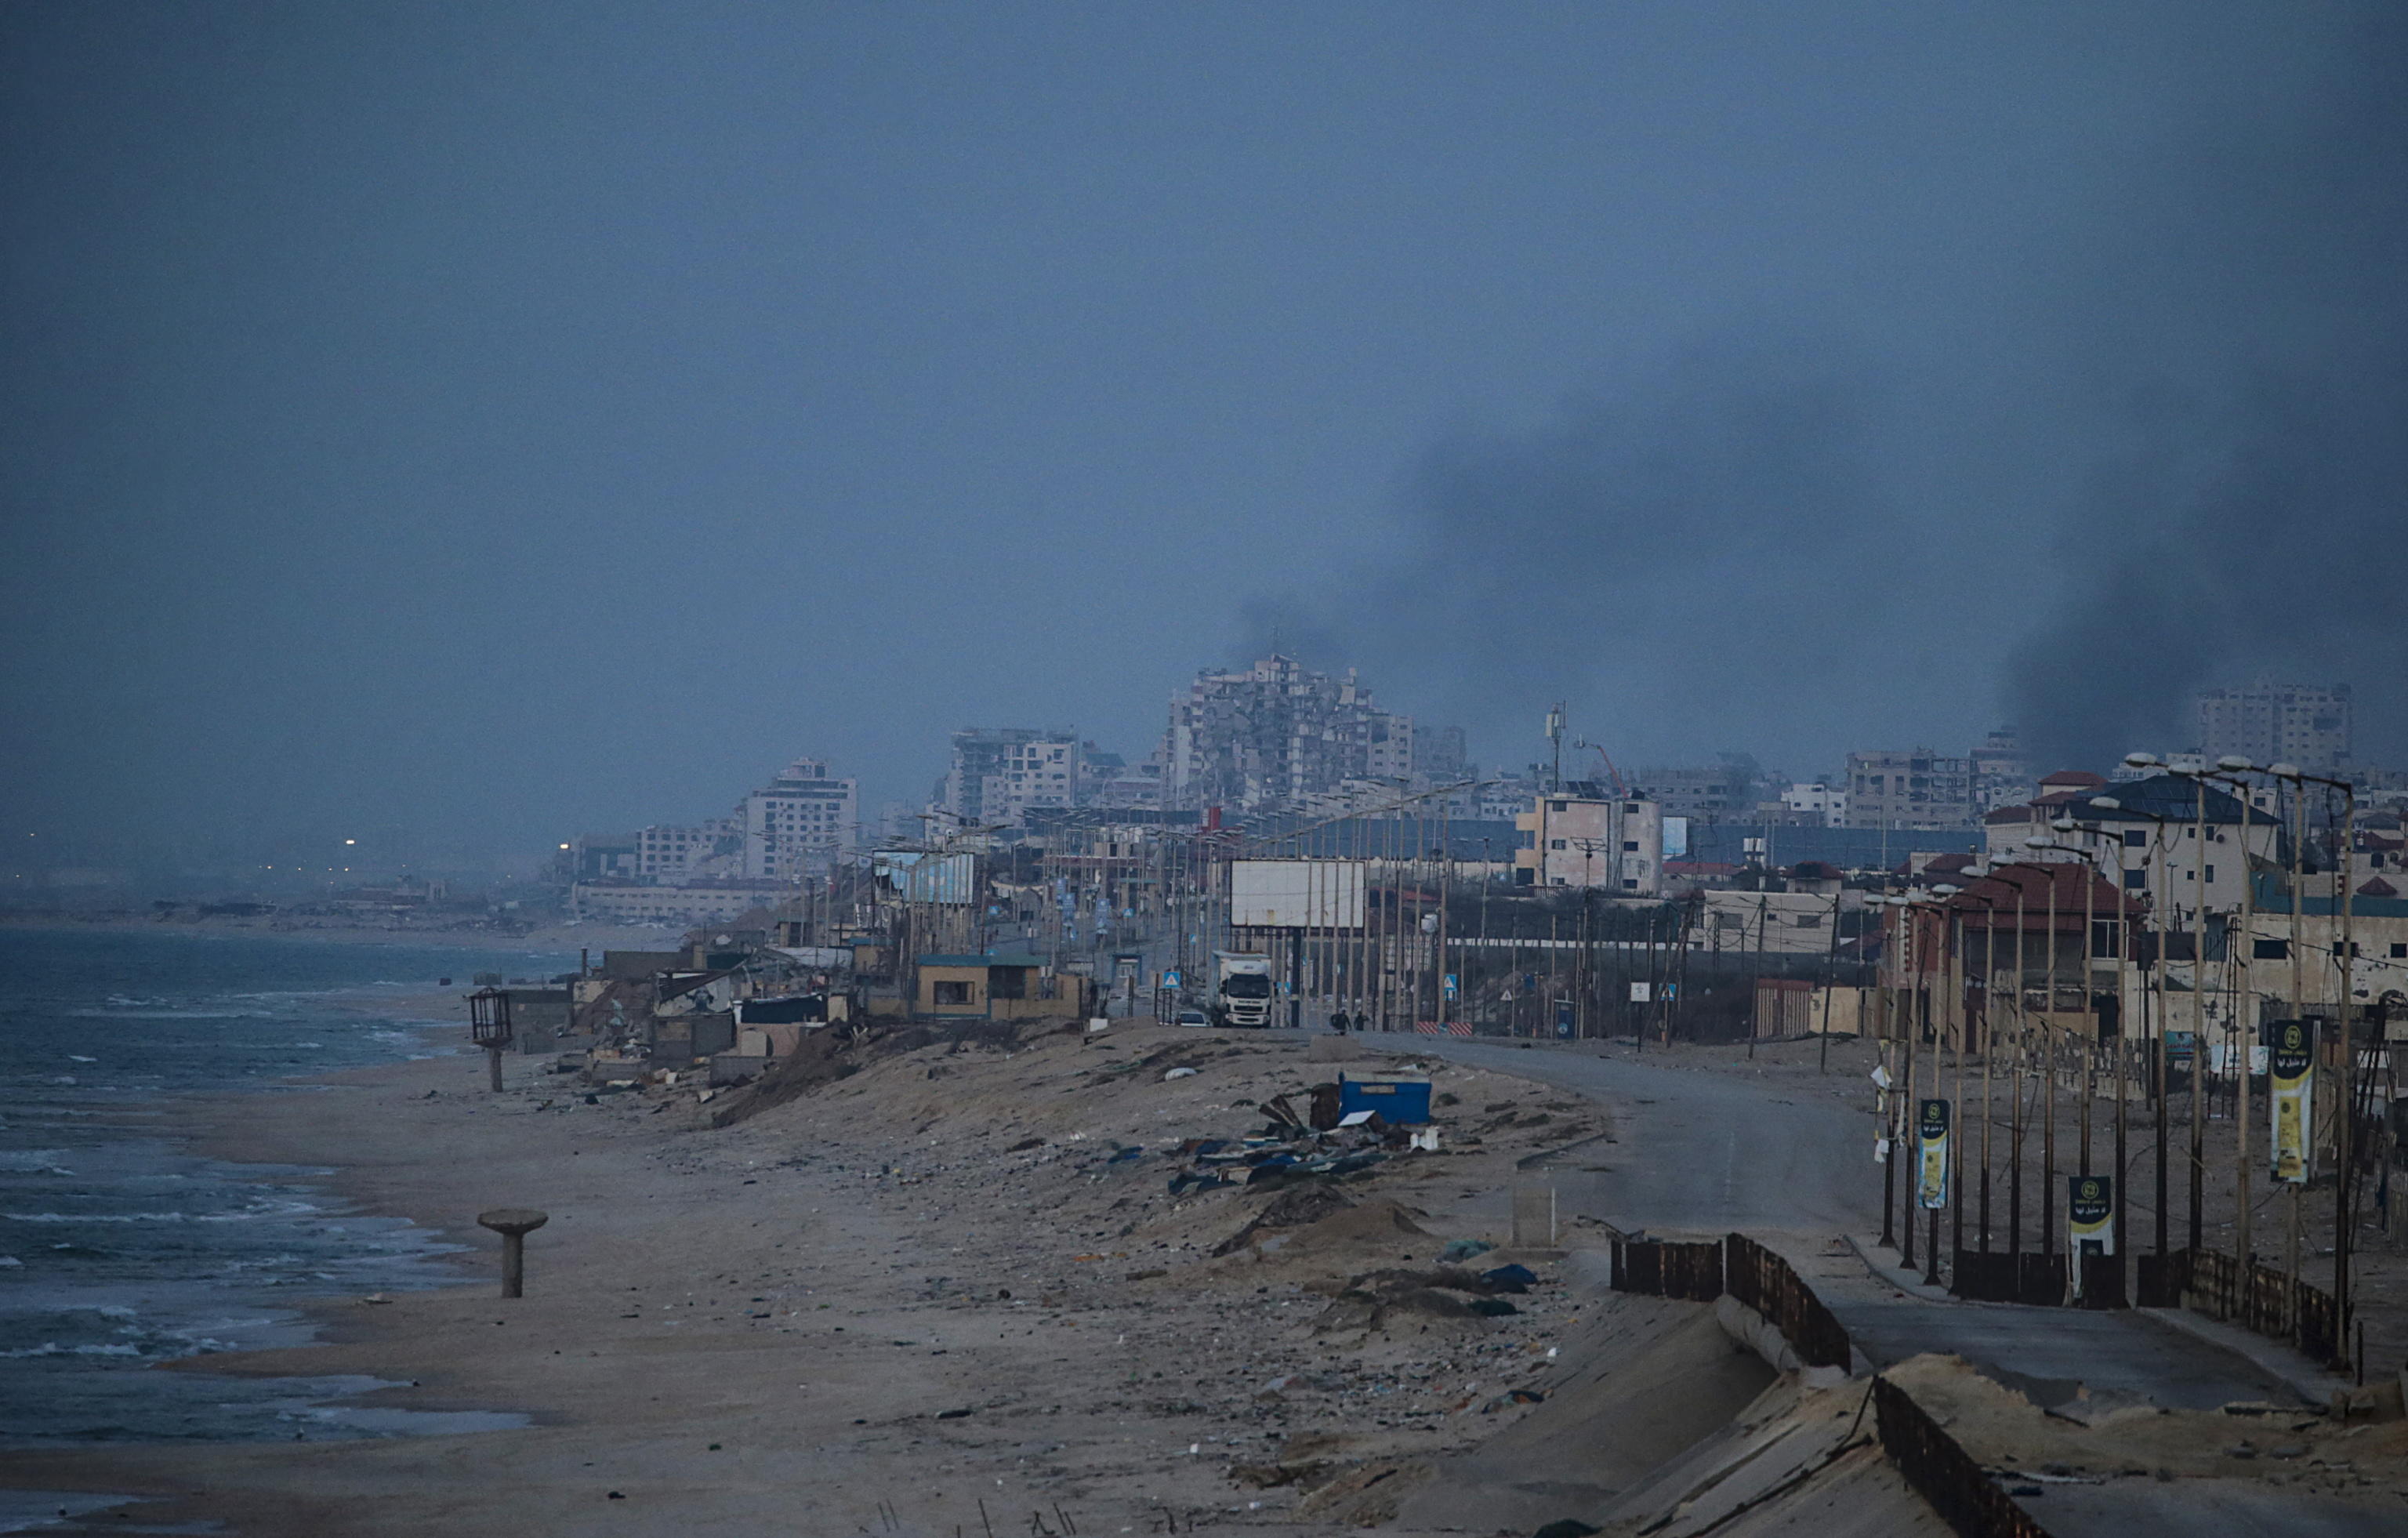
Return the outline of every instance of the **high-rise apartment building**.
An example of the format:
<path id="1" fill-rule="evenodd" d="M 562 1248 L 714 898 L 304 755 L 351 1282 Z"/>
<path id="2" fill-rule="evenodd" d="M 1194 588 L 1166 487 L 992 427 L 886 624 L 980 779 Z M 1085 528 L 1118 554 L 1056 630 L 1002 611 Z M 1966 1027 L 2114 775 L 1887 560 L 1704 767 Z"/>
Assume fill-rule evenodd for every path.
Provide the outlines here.
<path id="1" fill-rule="evenodd" d="M 1412 718 L 1379 710 L 1351 669 L 1340 677 L 1315 672 L 1290 658 L 1275 654 L 1237 672 L 1202 671 L 1185 693 L 1173 700 L 1162 752 L 1166 804 L 1186 807 L 1218 805 L 1245 812 L 1292 806 L 1338 790 L 1345 782 L 1409 778 L 1415 769 Z"/>
<path id="2" fill-rule="evenodd" d="M 829 777 L 824 761 L 797 758 L 767 785 L 745 798 L 735 814 L 742 836 L 743 873 L 746 877 L 783 879 L 803 874 L 816 866 L 824 866 L 838 851 L 857 839 L 857 781 Z"/>
<path id="3" fill-rule="evenodd" d="M 2258 763 L 2289 763 L 2313 771 L 2329 773 L 2344 766 L 2351 757 L 2352 709 L 2349 684 L 2320 686 L 2272 683 L 2262 680 L 2246 687 L 2205 690 L 2195 698 L 2199 749 L 2209 763 L 2226 755 L 2241 755 Z"/>
<path id="4" fill-rule="evenodd" d="M 999 826 L 1016 825 L 1031 808 L 1066 808 L 1081 804 L 1085 758 L 1074 727 L 972 727 L 953 733 L 951 766 L 936 798 L 940 808 L 961 823 Z"/>
<path id="5" fill-rule="evenodd" d="M 1939 755 L 1925 747 L 1909 752 L 1879 751 L 1850 753 L 1847 761 L 1846 826 L 1856 828 L 1960 828 L 1974 825 L 1973 769 L 1970 758 Z"/>

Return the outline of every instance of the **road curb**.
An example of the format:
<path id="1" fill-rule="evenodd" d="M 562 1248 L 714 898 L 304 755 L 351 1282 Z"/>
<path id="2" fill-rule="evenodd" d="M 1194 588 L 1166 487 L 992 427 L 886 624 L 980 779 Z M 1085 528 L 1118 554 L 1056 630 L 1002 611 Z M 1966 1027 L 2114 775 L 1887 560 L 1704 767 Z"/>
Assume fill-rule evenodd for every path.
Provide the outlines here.
<path id="1" fill-rule="evenodd" d="M 1908 1295 L 1928 1301 L 1952 1304 L 1962 1302 L 1942 1286 L 1928 1285 L 1922 1280 L 1921 1273 L 1899 1263 L 1898 1250 L 1885 1249 L 1875 1241 L 1868 1240 L 1853 1233 L 1842 1233 L 1842 1239 L 1875 1280 Z"/>
<path id="2" fill-rule="evenodd" d="M 2355 1390 L 2353 1380 L 2316 1367 L 2310 1359 L 2279 1342 L 2184 1308 L 2134 1308 L 2131 1312 L 2155 1320 L 2193 1338 L 2240 1356 L 2295 1392 L 2306 1404 L 2321 1407 L 2329 1405 L 2334 1396 Z"/>

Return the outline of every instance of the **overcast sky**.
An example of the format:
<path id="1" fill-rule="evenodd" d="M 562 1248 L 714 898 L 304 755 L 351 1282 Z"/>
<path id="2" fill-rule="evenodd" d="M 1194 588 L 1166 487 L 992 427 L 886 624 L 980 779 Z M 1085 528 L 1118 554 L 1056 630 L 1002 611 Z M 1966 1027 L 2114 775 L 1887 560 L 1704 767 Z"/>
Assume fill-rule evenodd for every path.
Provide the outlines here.
<path id="1" fill-rule="evenodd" d="M 1552 698 L 1626 762 L 1677 762 L 1740 748 L 1804 777 L 1856 746 L 1966 745 L 2006 718 L 2067 756 L 2178 745 L 2181 694 L 2264 668 L 2358 684 L 2369 746 L 2405 758 L 2400 680 L 2408 182 L 2399 7 L 2214 4 L 1351 6 L 220 4 L 18 4 L 0 10 L 0 497 L 10 533 L 0 572 L 0 821 L 97 858 L 164 840 L 221 855 L 373 827 L 526 852 L 577 833 L 713 814 L 797 753 L 863 776 L 867 802 L 924 797 L 958 726 L 1065 722 L 1137 759 L 1154 745 L 1170 692 L 1278 632 L 1311 663 L 1353 662 L 1392 705 L 1467 726 L 1484 762 L 1526 761 Z"/>

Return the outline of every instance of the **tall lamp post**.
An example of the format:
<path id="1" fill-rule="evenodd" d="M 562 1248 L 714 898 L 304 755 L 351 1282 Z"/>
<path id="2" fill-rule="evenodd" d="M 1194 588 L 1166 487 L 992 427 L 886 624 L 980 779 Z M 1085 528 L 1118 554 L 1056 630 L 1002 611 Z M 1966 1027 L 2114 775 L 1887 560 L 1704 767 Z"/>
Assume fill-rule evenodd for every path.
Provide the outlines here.
<path id="1" fill-rule="evenodd" d="M 1921 983 L 1923 965 L 1920 943 L 1921 909 L 1933 906 L 1933 894 L 1912 890 L 1907 895 L 1887 897 L 1886 904 L 1897 912 L 1901 934 L 1901 974 L 1912 994 L 1906 1023 L 1905 1103 L 1913 1113 L 1919 1113 L 1916 1085 L 1918 1050 L 1929 1013 Z M 1914 1115 L 1913 1129 L 1917 1140 L 1915 1173 L 1904 1192 L 1907 1214 L 1900 1244 L 1901 1261 L 1908 1270 L 1914 1269 L 1914 1209 L 1921 1200 L 1920 1114 Z M 1924 1282 L 1934 1286 L 1940 1285 L 1939 1226 L 1942 1202 L 1928 1207 Z M 1942 1100 L 1941 1044 L 1936 1033 L 1930 1047 L 1932 1100 Z M 1952 886 L 1940 889 L 1942 901 L 1957 889 Z"/>
<path id="2" fill-rule="evenodd" d="M 2128 1061 L 2131 1057 L 2131 1039 L 2124 1028 L 2124 979 L 2131 954 L 2131 901 L 2124 894 L 2124 850 L 2117 839 L 2114 877 L 2107 870 L 2107 831 L 2096 823 L 2078 823 L 2069 816 L 2051 824 L 2058 828 L 2082 828 L 2098 847 L 2097 871 L 2115 894 L 2114 924 L 2116 972 L 2116 1031 L 2114 1035 L 2114 1274 L 2118 1298 L 2124 1298 L 2125 1261 L 2132 1223 L 2128 1215 L 2128 1141 L 2131 1137 L 2131 1118 L 2128 1114 Z M 2090 1153 L 2090 1128 L 2083 1126 L 2083 1157 Z M 2162 1229 L 2165 1226 L 2165 1205 L 2157 1209 L 2162 1255 Z M 2085 941 L 2095 947 L 2095 924 L 2091 934 Z M 2086 952 L 2082 970 L 2091 964 Z M 2149 1040 L 2144 1029 L 2140 1040 Z"/>
<path id="3" fill-rule="evenodd" d="M 2203 1248 L 2204 1118 L 2207 1085 L 2207 1049 L 2204 998 L 2205 944 L 2208 896 L 2205 875 L 2206 824 L 2205 782 L 2194 774 L 2195 817 L 2191 831 L 2196 841 L 2194 867 L 2196 896 L 2192 915 L 2191 1006 L 2193 1050 L 2192 1085 L 2189 1112 L 2188 1248 L 2195 1253 Z M 2127 754 L 2125 763 L 2135 768 L 2157 768 L 2171 776 L 2179 772 L 2150 753 Z"/>
<path id="4" fill-rule="evenodd" d="M 1995 933 L 1999 898 L 1969 889 L 1961 894 L 1964 899 L 1984 909 L 1984 966 L 1982 975 L 1981 1097 L 1983 1116 L 1980 1143 L 1981 1173 L 1978 1185 L 1977 1243 L 1986 1272 L 1991 1244 L 1992 1099 L 1992 1067 L 1994 1053 L 1994 1036 L 1991 1013 L 1995 979 Z M 1978 880 L 1990 874 L 1987 865 L 1968 866 L 1966 874 Z M 1962 1204 L 1959 1200 L 1959 1248 L 1961 1252 Z"/>
<path id="5" fill-rule="evenodd" d="M 2340 931 L 2333 946 L 2341 978 L 2336 1011 L 2342 1048 L 2342 1074 L 2336 1128 L 2336 1225 L 2334 1286 L 2337 1343 L 2346 1340 L 2352 1311 L 2351 1260 L 2355 1236 L 2353 1211 L 2356 1196 L 2354 1128 L 2358 1052 L 2354 1018 L 2357 975 L 2353 916 L 2355 868 L 2355 786 L 2351 782 L 2306 773 L 2294 765 L 2276 764 L 2266 771 L 2293 781 L 2304 804 L 2304 784 L 2316 783 L 2341 791 L 2345 806 L 2335 850 L 2336 904 Z M 2292 903 L 2295 915 L 2303 904 L 2295 883 Z"/>
<path id="6" fill-rule="evenodd" d="M 2096 1021 L 2090 980 L 2090 956 L 2098 928 L 2098 857 L 2092 850 L 2046 838 L 2022 840 L 2028 849 L 2076 856 L 2083 864 L 2083 941 L 2076 949 L 2083 983 L 2083 1015 Z M 2090 1086 L 2098 1068 L 2098 1027 L 2093 1023 L 2083 1041 L 2083 1072 L 2081 1174 L 2090 1174 Z M 2049 1013 L 2057 1013 L 2057 878 L 2049 879 Z M 2053 1022 L 2049 1042 L 2049 1115 L 2057 1112 L 2057 1044 Z M 2124 1232 L 2124 1171 L 2117 1167 L 2114 1194 L 2116 1236 Z M 2075 1275 L 2080 1296 L 2084 1254 L 2066 1246 L 2066 1269 Z M 2061 834 L 2081 828 L 2082 824 L 2063 816 L 2048 823 Z M 2057 1171 L 2052 1161 L 2042 1197 L 2057 1194 Z M 2125 1258 L 2116 1253 L 2116 1275 L 2120 1275 Z M 2049 1217 L 2049 1237 L 2054 1237 L 2054 1212 Z M 2121 1094 L 2121 1072 L 2116 1078 L 2116 1093 Z"/>
<path id="7" fill-rule="evenodd" d="M 1955 980 L 1957 975 L 1956 913 L 1950 904 L 1961 889 L 1954 884 L 1935 884 L 1931 909 L 1941 929 L 1937 989 L 1945 1008 L 1934 1032 L 1932 1073 L 1933 1099 L 1944 1100 L 1949 1108 L 1948 1149 L 1946 1185 L 1941 1201 L 1952 1210 L 1956 1248 L 1962 1249 L 1961 1114 L 1965 1044 L 1961 987 Z M 1929 1207 L 1926 1284 L 1940 1286 L 1940 1205 Z M 1945 1094 L 1941 1050 L 1952 1015 L 1956 1029 L 1956 1082 L 1954 1098 Z"/>
<path id="8" fill-rule="evenodd" d="M 1883 1245 L 1899 1247 L 1904 1266 L 1913 1267 L 1914 1233 L 1911 1207 L 1901 1233 L 1896 1223 L 1899 1195 L 1896 1171 L 1904 1151 L 1904 1119 L 1901 1109 L 1912 1104 L 1914 1054 L 1911 1012 L 1901 1008 L 1908 947 L 1909 899 L 1898 895 L 1871 894 L 1865 901 L 1893 915 L 1892 939 L 1885 961 L 1892 975 L 1885 1013 L 1885 1039 L 1883 1048 L 1883 1068 L 1889 1082 L 1881 1091 L 1883 1116 L 1882 1133 L 1888 1149 L 1883 1163 Z M 1887 1074 L 1891 1062 L 1890 1042 L 1903 1040 L 1904 1045 L 1898 1076 Z M 1902 1033 L 1898 1025 L 1902 1014 L 1908 1018 L 1908 1028 Z M 1911 1203 L 1914 1185 L 1908 1182 L 1905 1198 Z"/>
<path id="9" fill-rule="evenodd" d="M 2120 883 L 2105 877 L 2103 850 L 2034 838 L 2026 841 L 2030 847 L 2071 854 L 2082 860 L 2087 874 L 2097 879 L 2086 882 L 2084 938 L 2080 953 L 2086 1009 L 2096 1004 L 2092 966 L 2097 947 L 2095 902 L 2098 881 L 2107 881 L 2116 896 L 2118 934 L 2117 1018 L 2114 1158 L 2113 1268 L 2117 1300 L 2123 1299 L 2128 1225 L 2127 1211 L 2127 1077 L 2124 1066 L 2125 1043 L 2121 1019 L 2123 927 L 2125 905 Z M 2085 1047 L 2086 1068 L 2082 1107 L 2080 1174 L 2090 1174 L 2092 1086 L 2100 1035 L 2094 1024 Z M 2085 826 L 2069 815 L 2053 820 L 2051 826 L 2062 834 L 2082 831 Z M 2084 1258 L 2070 1251 L 2069 1263 L 2079 1268 Z M 2120 855 L 2115 868 L 2121 876 Z"/>
<path id="10" fill-rule="evenodd" d="M 2227 957 L 2235 983 L 2231 1009 L 2236 1059 L 2235 1143 L 2236 1176 L 2235 1255 L 2244 1267 L 2254 1256 L 2254 1205 L 2250 1151 L 2251 1080 L 2256 1039 L 2260 1033 L 2259 1010 L 2253 975 L 2256 885 L 2249 845 L 2252 813 L 2243 774 L 2254 772 L 2272 773 L 2288 766 L 2258 766 L 2240 755 L 2225 755 L 2214 768 L 2189 771 L 2203 788 L 2209 780 L 2224 780 L 2241 793 L 2234 798 L 2239 811 L 2239 850 L 2243 888 L 2238 942 L 2228 929 Z M 2204 892 L 2206 850 L 2203 813 L 2200 861 Z M 2293 908 L 2296 937 L 2299 905 L 2295 883 Z M 2295 977 L 2299 964 L 2296 940 L 2293 948 Z"/>
<path id="11" fill-rule="evenodd" d="M 2167 862 L 2159 855 L 2158 839 L 2171 820 L 2110 796 L 2092 798 L 2093 808 L 2143 817 L 2153 824 L 2147 862 L 2155 883 L 2151 895 L 2151 915 L 2157 930 L 2151 969 L 2151 991 L 2154 996 L 2155 1032 L 2143 1031 L 2143 1040 L 2151 1042 L 2156 1155 L 2155 1161 L 2155 1248 L 2161 1272 L 2168 1245 L 2168 1105 L 2165 982 L 2167 906 L 2164 890 Z M 2192 1081 L 2194 1094 L 2198 1084 L 2198 1066 L 2194 1056 Z"/>

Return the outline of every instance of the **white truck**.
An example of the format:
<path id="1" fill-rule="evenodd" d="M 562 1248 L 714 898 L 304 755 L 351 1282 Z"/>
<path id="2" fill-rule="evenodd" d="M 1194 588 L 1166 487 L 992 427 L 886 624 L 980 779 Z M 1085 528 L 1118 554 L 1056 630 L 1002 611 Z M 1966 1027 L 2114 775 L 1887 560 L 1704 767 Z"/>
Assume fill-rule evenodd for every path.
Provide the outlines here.
<path id="1" fill-rule="evenodd" d="M 1270 1024 L 1273 990 L 1271 958 L 1264 954 L 1213 952 L 1214 984 L 1209 1009 L 1214 1026 L 1263 1029 Z"/>

